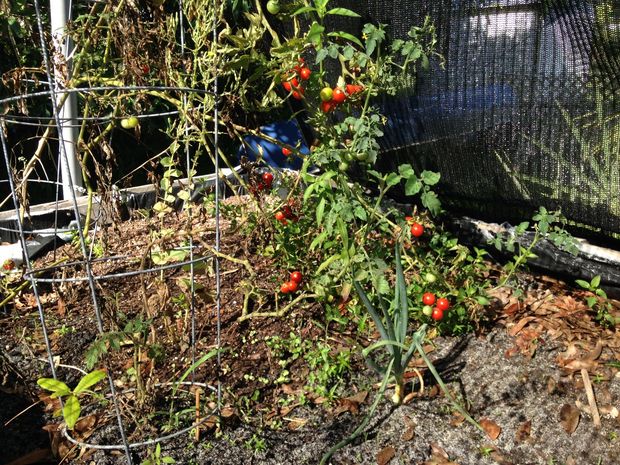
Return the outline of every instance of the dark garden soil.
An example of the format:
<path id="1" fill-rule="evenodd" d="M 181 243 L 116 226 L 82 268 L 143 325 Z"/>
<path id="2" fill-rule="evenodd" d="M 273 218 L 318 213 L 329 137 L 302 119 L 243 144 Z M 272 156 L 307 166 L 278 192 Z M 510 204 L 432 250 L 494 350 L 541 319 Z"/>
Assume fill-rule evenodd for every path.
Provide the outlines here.
<path id="1" fill-rule="evenodd" d="M 412 362 L 406 404 L 396 407 L 383 399 L 362 436 L 335 454 L 332 464 L 569 464 L 620 465 L 620 331 L 602 328 L 584 302 L 584 293 L 546 276 L 530 274 L 521 276 L 523 295 L 519 298 L 510 290 L 495 291 L 491 322 L 474 334 L 457 337 L 432 337 L 427 350 L 450 389 L 485 428 L 482 433 L 456 414 L 419 359 Z M 198 442 L 193 431 L 162 443 L 162 457 L 170 456 L 180 464 L 316 464 L 331 446 L 350 435 L 368 411 L 381 381 L 364 365 L 359 349 L 372 343 L 376 335 L 358 332 L 354 324 L 325 328 L 323 306 L 303 296 L 312 292 L 305 288 L 294 297 L 276 297 L 284 273 L 272 267 L 272 259 L 257 254 L 258 244 L 226 221 L 221 250 L 221 368 L 212 357 L 193 371 L 194 380 L 222 388 L 221 423 L 209 419 L 200 428 Z M 197 397 L 201 406 L 215 406 L 213 392 L 178 391 L 173 411 L 185 414 L 169 416 L 169 382 L 178 381 L 196 358 L 212 350 L 217 344 L 217 310 L 215 306 L 213 260 L 196 267 L 195 350 L 191 346 L 189 271 L 181 268 L 114 278 L 109 275 L 150 268 L 149 248 L 177 246 L 185 230 L 192 229 L 196 256 L 208 255 L 214 240 L 213 222 L 200 213 L 190 228 L 175 214 L 162 225 L 175 231 L 167 240 L 152 242 L 152 232 L 163 227 L 156 219 L 136 219 L 103 232 L 107 260 L 94 262 L 94 275 L 111 277 L 95 283 L 105 332 L 120 332 L 129 321 L 148 320 L 140 339 L 130 338 L 142 329 L 136 326 L 121 338 L 94 366 L 107 368 L 113 375 L 130 441 L 137 442 L 192 425 Z M 61 421 L 50 414 L 59 405 L 36 385 L 37 378 L 51 375 L 37 304 L 31 292 L 23 292 L 0 317 L 1 366 L 0 417 L 3 423 L 0 464 L 56 463 L 125 464 L 124 454 L 76 448 L 60 432 Z M 40 285 L 47 327 L 59 379 L 75 387 L 87 352 L 99 333 L 88 283 L 67 281 Z M 291 334 L 301 341 L 329 341 L 332 353 L 351 351 L 351 368 L 330 400 L 306 388 L 311 372 L 306 360 L 289 347 L 276 356 L 268 344 L 276 336 L 286 340 Z M 73 435 L 88 443 L 113 444 L 120 442 L 104 382 L 96 389 L 103 399 L 84 398 L 82 414 Z M 67 245 L 36 261 L 39 277 L 85 277 L 83 264 L 75 247 Z M 136 365 L 146 383 L 147 396 L 142 402 L 134 389 Z M 154 447 L 136 449 L 134 461 L 139 464 Z M 40 403 L 10 422 L 21 410 L 40 399 Z M 620 315 L 620 303 L 613 301 L 613 312 Z M 168 432 L 162 429 L 168 421 L 173 421 Z"/>

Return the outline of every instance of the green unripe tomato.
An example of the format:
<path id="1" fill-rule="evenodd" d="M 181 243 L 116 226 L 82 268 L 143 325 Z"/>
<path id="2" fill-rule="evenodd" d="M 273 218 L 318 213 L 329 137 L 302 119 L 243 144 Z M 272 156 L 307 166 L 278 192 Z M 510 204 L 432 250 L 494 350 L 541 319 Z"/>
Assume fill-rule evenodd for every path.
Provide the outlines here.
<path id="1" fill-rule="evenodd" d="M 138 118 L 134 116 L 132 116 L 128 118 L 123 118 L 121 121 L 121 127 L 125 129 L 131 129 L 135 128 L 138 124 Z"/>
<path id="2" fill-rule="evenodd" d="M 436 282 L 437 278 L 434 274 L 429 272 L 428 274 L 427 272 L 424 278 L 426 281 L 427 282 L 432 284 L 432 283 Z"/>
<path id="3" fill-rule="evenodd" d="M 355 154 L 355 158 L 359 161 L 367 161 L 368 159 L 368 154 L 365 152 L 359 152 Z"/>
<path id="4" fill-rule="evenodd" d="M 425 305 L 422 309 L 422 313 L 426 316 L 431 316 L 433 312 L 433 308 L 431 306 L 427 305 Z"/>
<path id="5" fill-rule="evenodd" d="M 320 97 L 323 102 L 328 102 L 332 100 L 333 96 L 333 90 L 329 87 L 324 87 L 320 92 Z"/>
<path id="6" fill-rule="evenodd" d="M 280 10 L 280 6 L 279 1 L 275 0 L 269 0 L 267 3 L 266 7 L 269 13 L 273 15 L 274 15 L 278 14 Z"/>
<path id="7" fill-rule="evenodd" d="M 345 162 L 349 163 L 353 161 L 354 161 L 354 157 L 351 153 L 347 152 L 345 152 L 343 156 Z"/>
<path id="8" fill-rule="evenodd" d="M 343 161 L 344 162 L 340 162 L 338 167 L 340 171 L 347 171 L 349 167 L 349 165 L 348 163 Z"/>

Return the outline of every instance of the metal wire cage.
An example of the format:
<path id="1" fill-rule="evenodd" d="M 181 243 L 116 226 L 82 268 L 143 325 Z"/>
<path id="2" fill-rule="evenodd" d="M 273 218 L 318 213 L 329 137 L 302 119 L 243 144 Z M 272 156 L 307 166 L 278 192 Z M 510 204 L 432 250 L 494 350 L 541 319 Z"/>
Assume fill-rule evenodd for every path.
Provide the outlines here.
<path id="1" fill-rule="evenodd" d="M 46 370 L 55 381 L 61 374 L 69 379 L 78 379 L 89 372 L 75 363 L 68 365 L 55 353 L 48 329 L 50 309 L 43 295 L 48 290 L 66 286 L 77 286 L 82 293 L 82 306 L 89 309 L 85 334 L 75 334 L 72 338 L 78 346 L 82 340 L 100 340 L 118 327 L 118 315 L 110 311 L 110 301 L 116 298 L 113 290 L 147 285 L 153 281 L 153 277 L 183 271 L 187 284 L 186 323 L 182 328 L 188 332 L 178 337 L 187 342 L 186 357 L 175 356 L 177 378 L 163 381 L 154 380 L 147 386 L 131 386 L 119 380 L 124 374 L 110 351 L 104 349 L 97 365 L 105 371 L 106 386 L 98 388 L 97 394 L 102 405 L 109 405 L 116 424 L 116 431 L 108 430 L 99 435 L 99 441 L 78 439 L 64 427 L 62 433 L 72 443 L 85 448 L 123 451 L 128 464 L 134 463 L 133 449 L 150 446 L 184 434 L 196 429 L 206 422 L 213 422 L 219 411 L 222 389 L 217 375 L 206 382 L 197 375 L 198 368 L 207 362 L 215 367 L 211 371 L 217 374 L 220 364 L 220 270 L 218 254 L 220 247 L 220 202 L 223 192 L 218 151 L 219 147 L 217 90 L 217 76 L 213 88 L 203 89 L 169 86 L 111 86 L 64 88 L 55 83 L 54 69 L 46 43 L 40 2 L 35 0 L 36 20 L 40 39 L 40 48 L 47 79 L 47 88 L 1 99 L 0 104 L 7 107 L 17 102 L 26 104 L 36 99 L 48 100 L 52 110 L 51 118 L 41 115 L 18 115 L 6 112 L 0 116 L 0 138 L 14 212 L 12 220 L 13 227 L 3 228 L 5 234 L 16 239 L 20 243 L 24 269 L 23 278 L 30 284 L 38 312 L 39 327 L 44 342 L 48 366 Z M 187 103 L 186 96 L 197 93 L 210 95 L 214 102 L 212 117 L 213 123 L 214 174 L 209 177 L 214 197 L 213 232 L 208 249 L 198 247 L 191 233 L 183 238 L 183 259 L 154 263 L 148 243 L 139 255 L 131 252 L 125 255 L 95 256 L 93 246 L 104 231 L 107 218 L 102 198 L 95 196 L 92 212 L 85 215 L 80 192 L 81 183 L 70 166 L 73 161 L 66 141 L 67 131 L 86 124 L 108 124 L 116 116 L 92 117 L 73 115 L 68 119 L 63 110 L 66 95 L 109 92 L 121 94 L 142 90 L 174 92 Z M 28 125 L 57 131 L 59 153 L 56 176 L 31 181 L 33 185 L 47 183 L 55 189 L 56 196 L 51 221 L 43 227 L 24 213 L 28 210 L 28 190 L 21 190 L 15 177 L 16 169 L 12 165 L 10 133 L 7 127 Z M 191 404 L 198 391 L 204 394 L 204 406 L 193 418 L 164 429 L 154 429 L 133 439 L 127 420 L 135 415 L 135 400 L 138 389 L 144 389 L 147 395 L 164 398 L 172 404 L 183 402 Z M 209 308 L 212 340 L 198 344 L 197 338 L 196 285 L 198 268 L 203 266 L 207 261 L 213 273 L 208 283 L 212 286 L 213 301 Z M 32 259 L 32 255 L 38 251 L 41 237 L 49 237 L 55 247 L 64 234 L 72 239 L 78 258 L 43 264 Z M 193 216 L 192 200 L 196 187 L 193 170 L 188 169 L 187 178 L 180 188 L 188 193 L 180 197 L 188 223 L 192 224 Z M 177 13 L 180 35 L 180 54 L 185 48 L 183 5 L 180 1 Z M 176 112 L 158 112 L 139 116 L 144 119 L 175 116 Z M 185 145 L 185 166 L 192 167 L 190 148 Z M 147 324 L 153 334 L 157 314 L 151 314 Z M 115 311 L 132 312 L 117 301 Z M 64 210 L 60 206 L 60 189 L 65 193 Z M 212 39 L 217 40 L 216 26 L 214 22 Z M 217 10 L 214 1 L 209 7 Z"/>

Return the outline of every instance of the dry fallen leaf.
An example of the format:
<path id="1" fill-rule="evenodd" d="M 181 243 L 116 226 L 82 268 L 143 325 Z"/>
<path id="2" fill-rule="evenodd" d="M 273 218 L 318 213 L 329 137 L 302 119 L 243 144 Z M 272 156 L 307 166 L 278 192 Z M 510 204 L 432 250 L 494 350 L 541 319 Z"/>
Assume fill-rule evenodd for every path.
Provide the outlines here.
<path id="1" fill-rule="evenodd" d="M 336 417 L 343 413 L 348 412 L 355 415 L 359 412 L 359 405 L 363 403 L 366 399 L 368 395 L 368 391 L 361 391 L 353 396 L 348 397 L 340 399 L 338 401 L 331 413 L 335 417 Z"/>
<path id="2" fill-rule="evenodd" d="M 487 418 L 480 420 L 479 424 L 484 430 L 488 437 L 492 440 L 496 440 L 499 436 L 501 432 L 501 427 L 491 420 Z"/>
<path id="3" fill-rule="evenodd" d="M 579 423 L 580 417 L 580 412 L 578 408 L 574 406 L 569 404 L 562 405 L 560 412 L 560 421 L 563 428 L 567 434 L 572 434 L 576 429 Z"/>
<path id="4" fill-rule="evenodd" d="M 415 424 L 411 419 L 406 416 L 404 418 L 404 422 L 406 426 L 401 436 L 401 440 L 404 441 L 410 441 L 414 438 L 415 434 Z"/>
<path id="5" fill-rule="evenodd" d="M 377 454 L 376 460 L 377 458 L 377 465 L 387 465 L 392 459 L 395 455 L 396 452 L 393 446 L 388 446 L 384 448 Z"/>
<path id="6" fill-rule="evenodd" d="M 431 446 L 431 456 L 429 460 L 424 462 L 423 465 L 459 465 L 458 463 L 450 461 L 448 455 L 444 449 L 436 443 L 431 443 L 430 448 Z"/>
<path id="7" fill-rule="evenodd" d="M 515 437 L 516 442 L 519 443 L 526 441 L 530 437 L 531 433 L 531 420 L 528 420 L 520 424 L 516 432 Z"/>

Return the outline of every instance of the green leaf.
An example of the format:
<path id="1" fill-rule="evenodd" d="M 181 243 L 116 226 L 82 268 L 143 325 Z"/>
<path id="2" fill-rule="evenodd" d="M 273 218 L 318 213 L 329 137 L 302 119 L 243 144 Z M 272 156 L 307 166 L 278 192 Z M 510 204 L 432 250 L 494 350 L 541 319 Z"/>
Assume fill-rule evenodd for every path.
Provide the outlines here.
<path id="1" fill-rule="evenodd" d="M 408 319 L 408 307 L 406 282 L 401 261 L 400 246 L 397 244 L 395 252 L 396 282 L 396 286 L 395 299 L 400 311 L 399 326 L 397 336 L 399 342 L 404 342 L 407 333 Z"/>
<path id="2" fill-rule="evenodd" d="M 313 251 L 315 248 L 323 243 L 327 237 L 328 233 L 327 231 L 324 231 L 317 235 L 310 245 L 309 248 L 310 251 Z"/>
<path id="3" fill-rule="evenodd" d="M 433 216 L 437 216 L 441 211 L 441 204 L 436 194 L 431 191 L 426 191 L 421 196 L 421 201 L 424 207 L 425 207 L 430 211 Z"/>
<path id="4" fill-rule="evenodd" d="M 365 209 L 361 206 L 359 205 L 355 207 L 354 212 L 354 216 L 363 221 L 366 221 L 367 219 L 367 214 L 366 209 Z"/>
<path id="5" fill-rule="evenodd" d="M 326 203 L 326 199 L 322 198 L 318 205 L 316 209 L 316 216 L 317 226 L 320 226 L 322 222 L 323 218 L 324 211 Z"/>
<path id="6" fill-rule="evenodd" d="M 371 303 L 368 297 L 356 280 L 353 283 L 357 293 L 360 299 L 373 320 L 376 326 L 382 340 L 389 340 L 388 334 L 379 314 Z"/>
<path id="7" fill-rule="evenodd" d="M 177 462 L 171 457 L 167 456 L 162 458 L 162 462 L 166 464 L 173 464 Z"/>
<path id="8" fill-rule="evenodd" d="M 408 179 L 413 176 L 415 176 L 415 172 L 411 165 L 409 164 L 403 164 L 398 167 L 399 174 L 403 177 L 403 178 Z"/>
<path id="9" fill-rule="evenodd" d="M 476 300 L 480 305 L 485 306 L 490 305 L 490 303 L 491 303 L 489 299 L 483 296 L 478 296 L 477 295 Z"/>
<path id="10" fill-rule="evenodd" d="M 316 8 L 308 6 L 305 6 L 298 9 L 294 12 L 291 14 L 294 16 L 305 13 L 314 12 L 318 11 L 316 9 Z"/>
<path id="11" fill-rule="evenodd" d="M 52 378 L 41 378 L 37 380 L 37 384 L 42 388 L 49 391 L 53 392 L 55 397 L 61 397 L 66 395 L 71 392 L 70 388 L 63 382 Z"/>
<path id="12" fill-rule="evenodd" d="M 223 349 L 213 349 L 202 356 L 187 369 L 178 381 L 178 382 L 174 384 L 174 387 L 172 391 L 173 398 L 179 386 L 183 383 L 186 378 L 206 361 L 218 354 Z"/>
<path id="13" fill-rule="evenodd" d="M 325 28 L 316 22 L 314 22 L 311 26 L 306 37 L 307 41 L 317 46 L 320 44 L 322 35 L 325 29 Z"/>
<path id="14" fill-rule="evenodd" d="M 440 179 L 440 175 L 439 173 L 426 170 L 425 170 L 421 173 L 420 178 L 424 184 L 430 186 L 434 185 L 438 183 Z"/>
<path id="15" fill-rule="evenodd" d="M 351 34 L 346 32 L 340 31 L 334 31 L 327 34 L 327 35 L 331 37 L 336 37 L 344 39 L 354 43 L 360 46 L 360 47 L 364 47 L 362 43 L 358 38 Z M 345 56 L 346 58 L 346 53 Z"/>
<path id="16" fill-rule="evenodd" d="M 392 187 L 398 184 L 401 180 L 401 176 L 393 172 L 392 172 L 387 176 L 386 180 L 386 184 L 388 187 Z"/>
<path id="17" fill-rule="evenodd" d="M 413 176 L 408 178 L 405 184 L 405 194 L 409 196 L 418 194 L 422 188 L 422 183 L 417 177 Z"/>
<path id="18" fill-rule="evenodd" d="M 328 50 L 324 48 L 320 48 L 322 49 L 318 50 L 315 61 L 315 64 L 320 64 L 328 55 Z"/>
<path id="19" fill-rule="evenodd" d="M 78 398 L 74 395 L 70 395 L 65 401 L 63 409 L 63 417 L 66 423 L 69 430 L 73 429 L 80 415 L 81 407 Z"/>
<path id="20" fill-rule="evenodd" d="M 600 275 L 596 275 L 598 276 L 593 277 L 590 284 L 591 288 L 598 288 L 600 284 L 601 280 L 601 276 Z"/>
<path id="21" fill-rule="evenodd" d="M 100 381 L 106 376 L 106 372 L 103 370 L 95 370 L 81 378 L 78 384 L 73 391 L 74 394 L 77 395 L 79 394 Z"/>
<path id="22" fill-rule="evenodd" d="M 351 17 L 361 17 L 359 14 L 351 10 L 346 8 L 338 7 L 339 8 L 334 8 L 326 12 L 327 15 L 337 15 Z"/>
<path id="23" fill-rule="evenodd" d="M 315 273 L 317 275 L 318 275 L 329 266 L 338 259 L 342 258 L 340 253 L 336 253 L 321 263 L 321 264 L 317 269 Z"/>

